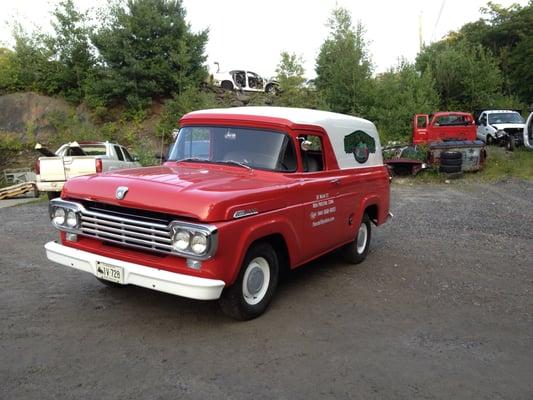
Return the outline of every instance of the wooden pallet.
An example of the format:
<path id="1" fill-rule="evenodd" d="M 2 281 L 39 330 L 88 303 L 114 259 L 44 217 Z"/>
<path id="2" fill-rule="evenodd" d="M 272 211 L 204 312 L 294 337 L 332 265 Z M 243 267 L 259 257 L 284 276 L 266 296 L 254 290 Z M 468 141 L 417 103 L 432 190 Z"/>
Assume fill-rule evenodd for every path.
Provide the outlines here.
<path id="1" fill-rule="evenodd" d="M 33 191 L 36 196 L 38 192 L 35 182 L 25 182 L 18 184 L 2 188 L 0 188 L 0 200 L 5 199 L 13 198 L 29 192 Z"/>

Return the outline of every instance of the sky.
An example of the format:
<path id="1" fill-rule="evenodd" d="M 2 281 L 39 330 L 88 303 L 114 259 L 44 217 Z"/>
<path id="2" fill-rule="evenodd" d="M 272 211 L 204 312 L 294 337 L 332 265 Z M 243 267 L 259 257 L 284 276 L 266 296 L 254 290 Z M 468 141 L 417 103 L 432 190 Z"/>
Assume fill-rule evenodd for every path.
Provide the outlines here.
<path id="1" fill-rule="evenodd" d="M 422 22 L 423 41 L 427 44 L 440 39 L 449 32 L 460 28 L 463 24 L 480 19 L 479 9 L 487 4 L 485 0 L 411 0 L 395 1 L 373 0 L 182 0 L 187 12 L 187 19 L 194 31 L 209 28 L 209 41 L 207 46 L 208 64 L 211 71 L 215 69 L 213 62 L 219 61 L 221 70 L 248 69 L 267 77 L 273 76 L 282 51 L 299 54 L 303 59 L 307 77 L 313 79 L 315 63 L 320 47 L 328 35 L 327 20 L 336 4 L 349 10 L 355 23 L 360 20 L 366 28 L 366 38 L 369 43 L 369 50 L 376 72 L 382 72 L 395 65 L 401 57 L 413 61 L 419 49 L 419 20 Z M 25 29 L 50 30 L 49 13 L 59 1 L 55 0 L 0 0 L 0 45 L 12 47 L 11 28 L 13 21 L 19 21 Z M 79 9 L 84 10 L 107 6 L 108 0 L 74 0 Z M 527 0 L 495 0 L 506 7 L 512 3 L 527 4 Z"/>

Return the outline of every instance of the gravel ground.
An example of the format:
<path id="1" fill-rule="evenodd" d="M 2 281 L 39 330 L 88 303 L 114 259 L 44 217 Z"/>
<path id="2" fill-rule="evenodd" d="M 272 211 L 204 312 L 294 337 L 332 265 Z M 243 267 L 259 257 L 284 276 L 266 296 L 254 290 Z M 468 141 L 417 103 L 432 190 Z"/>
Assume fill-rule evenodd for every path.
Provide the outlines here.
<path id="1" fill-rule="evenodd" d="M 198 302 L 133 287 L 115 290 L 101 285 L 92 276 L 47 262 L 42 245 L 57 235 L 48 223 L 45 203 L 1 209 L 0 264 L 0 399 L 309 399 L 322 398 L 355 399 L 533 399 L 533 183 L 514 182 L 490 185 L 409 186 L 396 184 L 393 189 L 392 210 L 396 217 L 392 222 L 375 230 L 370 255 L 362 265 L 349 266 L 335 252 L 292 273 L 281 285 L 269 311 L 259 319 L 243 323 L 231 321 L 220 312 L 216 302 Z"/>

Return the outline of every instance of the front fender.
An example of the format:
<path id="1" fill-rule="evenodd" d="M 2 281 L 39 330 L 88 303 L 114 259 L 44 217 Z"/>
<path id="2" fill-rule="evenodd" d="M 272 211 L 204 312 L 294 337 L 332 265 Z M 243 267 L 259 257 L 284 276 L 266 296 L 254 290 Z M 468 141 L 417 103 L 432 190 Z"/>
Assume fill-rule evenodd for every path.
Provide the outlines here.
<path id="1" fill-rule="evenodd" d="M 279 210 L 244 218 L 232 221 L 220 229 L 220 239 L 219 248 L 231 248 L 231 252 L 225 256 L 229 268 L 225 276 L 225 281 L 227 285 L 233 284 L 237 277 L 241 266 L 247 251 L 252 244 L 262 238 L 273 235 L 280 235 L 283 239 L 287 247 L 289 259 L 289 265 L 295 265 L 301 256 L 301 246 L 298 240 L 297 230 L 292 221 L 286 214 Z"/>

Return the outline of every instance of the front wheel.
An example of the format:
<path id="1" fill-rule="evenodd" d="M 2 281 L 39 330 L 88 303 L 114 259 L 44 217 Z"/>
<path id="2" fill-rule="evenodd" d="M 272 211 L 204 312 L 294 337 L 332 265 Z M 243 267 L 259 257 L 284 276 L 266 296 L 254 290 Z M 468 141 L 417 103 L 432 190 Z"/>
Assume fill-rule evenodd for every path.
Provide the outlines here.
<path id="1" fill-rule="evenodd" d="M 344 254 L 346 261 L 351 263 L 356 264 L 360 263 L 366 259 L 369 249 L 371 238 L 371 221 L 367 214 L 365 213 L 356 234 L 355 240 L 347 245 L 344 250 Z"/>
<path id="2" fill-rule="evenodd" d="M 222 293 L 219 303 L 224 313 L 232 318 L 239 320 L 249 320 L 257 317 L 265 311 L 273 297 L 278 282 L 279 264 L 277 254 L 270 244 L 266 243 L 259 243 L 251 246 L 246 255 L 236 282 Z"/>
<path id="3" fill-rule="evenodd" d="M 486 138 L 486 144 L 488 145 L 492 145 L 494 144 L 494 140 L 492 136 L 491 135 L 487 135 Z"/>
<path id="4" fill-rule="evenodd" d="M 514 151 L 516 147 L 516 141 L 514 137 L 509 136 L 507 139 L 506 147 L 508 151 Z"/>

